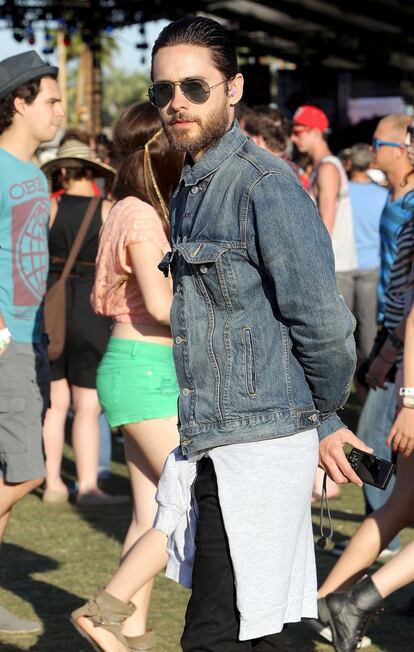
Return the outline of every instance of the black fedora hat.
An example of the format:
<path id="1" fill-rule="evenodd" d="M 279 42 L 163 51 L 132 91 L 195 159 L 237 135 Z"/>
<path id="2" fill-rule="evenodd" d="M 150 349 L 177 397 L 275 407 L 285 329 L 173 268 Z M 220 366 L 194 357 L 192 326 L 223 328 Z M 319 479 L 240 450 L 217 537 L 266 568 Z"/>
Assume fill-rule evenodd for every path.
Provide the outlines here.
<path id="1" fill-rule="evenodd" d="M 50 65 L 39 57 L 36 51 L 32 50 L 5 59 L 0 62 L 0 100 L 2 99 L 22 85 L 32 80 L 46 76 L 50 76 L 56 78 L 58 74 L 58 68 Z"/>

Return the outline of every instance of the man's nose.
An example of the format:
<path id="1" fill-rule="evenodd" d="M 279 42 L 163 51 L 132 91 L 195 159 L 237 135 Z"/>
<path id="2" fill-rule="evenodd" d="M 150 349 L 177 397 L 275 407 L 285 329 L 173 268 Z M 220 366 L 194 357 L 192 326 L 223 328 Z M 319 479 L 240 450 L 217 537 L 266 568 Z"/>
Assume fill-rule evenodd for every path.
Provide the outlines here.
<path id="1" fill-rule="evenodd" d="M 178 83 L 174 85 L 173 95 L 171 101 L 171 107 L 174 111 L 178 111 L 183 108 L 189 108 L 189 101 L 183 93 Z"/>

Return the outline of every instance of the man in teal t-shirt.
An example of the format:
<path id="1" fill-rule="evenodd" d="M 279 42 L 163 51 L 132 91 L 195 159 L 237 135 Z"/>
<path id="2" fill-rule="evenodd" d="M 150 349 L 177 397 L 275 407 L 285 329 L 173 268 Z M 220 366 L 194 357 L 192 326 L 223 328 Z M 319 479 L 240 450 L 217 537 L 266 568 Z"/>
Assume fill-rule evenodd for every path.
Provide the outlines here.
<path id="1" fill-rule="evenodd" d="M 30 161 L 40 143 L 50 140 L 55 136 L 63 114 L 57 79 L 58 69 L 47 64 L 33 50 L 0 61 L 0 543 L 14 505 L 43 481 L 45 470 L 42 440 L 42 422 L 49 403 L 50 372 L 45 343 L 42 339 L 43 307 L 48 269 L 48 235 L 49 203 L 47 183 L 43 173 Z M 11 634 L 37 631 L 41 628 L 38 623 L 19 619 L 0 606 L 0 632 Z"/>

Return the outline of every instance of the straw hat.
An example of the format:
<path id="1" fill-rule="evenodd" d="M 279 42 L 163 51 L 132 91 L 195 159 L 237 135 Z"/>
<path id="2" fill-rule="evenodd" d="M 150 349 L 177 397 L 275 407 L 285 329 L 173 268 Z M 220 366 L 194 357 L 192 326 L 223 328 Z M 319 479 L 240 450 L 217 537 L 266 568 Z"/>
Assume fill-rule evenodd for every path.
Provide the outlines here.
<path id="1" fill-rule="evenodd" d="M 107 177 L 111 179 L 115 176 L 115 169 L 104 163 L 94 156 L 89 146 L 77 140 L 67 140 L 63 145 L 59 147 L 56 154 L 56 158 L 44 164 L 41 168 L 44 173 L 49 177 L 55 171 L 65 167 L 69 168 L 80 167 L 86 167 L 91 169 L 95 172 L 97 177 Z"/>

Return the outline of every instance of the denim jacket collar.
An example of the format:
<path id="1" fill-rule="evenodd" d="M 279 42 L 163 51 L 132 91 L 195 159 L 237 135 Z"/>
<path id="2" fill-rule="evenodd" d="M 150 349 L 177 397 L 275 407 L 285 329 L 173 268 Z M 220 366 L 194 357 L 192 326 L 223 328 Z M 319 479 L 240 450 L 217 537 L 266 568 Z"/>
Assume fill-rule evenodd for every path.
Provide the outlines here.
<path id="1" fill-rule="evenodd" d="M 184 181 L 184 185 L 193 185 L 205 178 L 213 173 L 244 144 L 247 138 L 241 131 L 237 120 L 235 120 L 231 128 L 225 133 L 216 146 L 208 150 L 195 164 L 187 153 L 184 163 L 181 180 Z"/>

